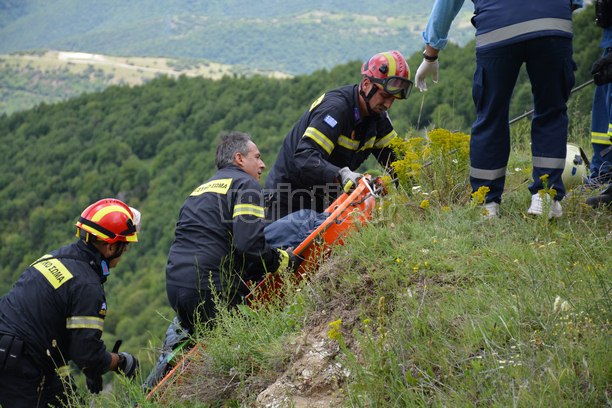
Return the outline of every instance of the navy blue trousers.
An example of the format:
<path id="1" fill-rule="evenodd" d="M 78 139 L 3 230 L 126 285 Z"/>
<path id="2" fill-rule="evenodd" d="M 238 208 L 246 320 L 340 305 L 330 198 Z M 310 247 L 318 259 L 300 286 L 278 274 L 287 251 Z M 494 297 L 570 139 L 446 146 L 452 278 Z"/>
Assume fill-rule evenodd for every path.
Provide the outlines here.
<path id="1" fill-rule="evenodd" d="M 575 81 L 574 72 L 576 66 L 572 58 L 572 40 L 564 37 L 541 37 L 505 46 L 476 51 L 476 68 L 474 76 L 472 94 L 478 116 L 472 126 L 470 145 L 470 180 L 473 192 L 486 185 L 490 190 L 486 197 L 487 202 L 501 202 L 510 150 L 509 104 L 521 67 L 524 63 L 532 86 L 534 109 L 531 132 L 533 169 L 532 173 L 533 183 L 528 187 L 532 195 L 545 187 L 556 189 L 555 200 L 561 200 L 566 193 L 561 177 L 565 163 L 568 123 L 566 104 Z"/>

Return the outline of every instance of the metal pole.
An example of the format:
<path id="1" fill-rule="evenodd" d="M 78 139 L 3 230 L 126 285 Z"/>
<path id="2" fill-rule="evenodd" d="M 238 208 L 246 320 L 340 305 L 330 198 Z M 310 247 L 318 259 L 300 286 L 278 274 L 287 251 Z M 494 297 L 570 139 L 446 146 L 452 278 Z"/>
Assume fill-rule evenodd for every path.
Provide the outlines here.
<path id="1" fill-rule="evenodd" d="M 534 108 L 529 111 L 524 113 L 509 121 L 509 125 L 511 125 L 516 122 L 526 117 L 531 115 L 534 111 Z M 570 95 L 571 94 L 589 85 L 595 81 L 592 79 L 574 88 L 570 91 Z"/>

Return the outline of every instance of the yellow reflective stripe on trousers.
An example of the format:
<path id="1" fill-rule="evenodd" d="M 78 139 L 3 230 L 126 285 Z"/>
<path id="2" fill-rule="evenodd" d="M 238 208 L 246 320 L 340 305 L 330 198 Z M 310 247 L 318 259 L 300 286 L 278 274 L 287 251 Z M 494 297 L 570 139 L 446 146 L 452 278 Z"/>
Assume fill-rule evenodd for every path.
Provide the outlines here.
<path id="1" fill-rule="evenodd" d="M 394 130 L 385 136 L 377 140 L 374 145 L 374 148 L 378 149 L 383 148 L 388 146 L 395 137 L 397 137 L 397 132 Z"/>
<path id="2" fill-rule="evenodd" d="M 66 329 L 95 329 L 103 331 L 104 319 L 99 317 L 89 316 L 74 316 L 66 318 Z"/>
<path id="3" fill-rule="evenodd" d="M 504 27 L 485 33 L 477 35 L 475 40 L 477 48 L 493 44 L 525 34 L 534 32 L 551 30 L 572 33 L 572 21 L 563 19 L 553 18 L 541 18 L 515 24 Z"/>
<path id="4" fill-rule="evenodd" d="M 596 144 L 611 145 L 612 145 L 612 135 L 604 133 L 594 132 L 592 132 L 592 137 L 591 142 Z"/>
<path id="5" fill-rule="evenodd" d="M 338 145 L 350 150 L 355 151 L 358 149 L 359 145 L 359 141 L 355 140 L 353 140 L 343 135 L 340 135 L 338 139 Z"/>
<path id="6" fill-rule="evenodd" d="M 506 167 L 495 169 L 488 170 L 486 169 L 480 169 L 472 167 L 470 169 L 470 176 L 478 179 L 487 180 L 495 180 L 505 176 L 506 172 Z"/>
<path id="7" fill-rule="evenodd" d="M 317 129 L 313 127 L 308 127 L 305 132 L 303 136 L 311 139 L 314 141 L 322 148 L 326 151 L 328 155 L 331 153 L 335 146 L 333 142 L 327 137 Z"/>
<path id="8" fill-rule="evenodd" d="M 55 370 L 57 374 L 60 378 L 64 377 L 68 377 L 70 374 L 70 368 L 68 365 L 64 365 L 64 366 L 57 367 Z"/>
<path id="9" fill-rule="evenodd" d="M 233 218 L 244 215 L 251 215 L 260 218 L 265 218 L 265 211 L 264 207 L 259 206 L 251 204 L 237 204 L 234 208 Z"/>

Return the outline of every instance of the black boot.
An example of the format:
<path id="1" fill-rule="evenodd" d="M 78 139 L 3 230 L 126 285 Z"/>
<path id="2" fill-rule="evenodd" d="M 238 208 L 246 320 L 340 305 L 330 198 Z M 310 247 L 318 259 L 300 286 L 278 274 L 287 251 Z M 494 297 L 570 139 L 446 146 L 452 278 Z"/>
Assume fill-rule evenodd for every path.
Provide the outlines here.
<path id="1" fill-rule="evenodd" d="M 611 203 L 612 205 L 612 184 L 611 182 L 599 195 L 591 197 L 586 200 L 586 203 L 594 208 L 598 208 L 600 206 L 607 206 L 612 208 Z"/>
<path id="2" fill-rule="evenodd" d="M 178 318 L 175 317 L 168 327 L 161 353 L 157 361 L 155 366 L 143 384 L 143 393 L 147 394 L 170 372 L 176 363 L 177 357 L 179 353 L 184 353 L 193 346 L 193 342 L 188 332 L 182 328 Z"/>

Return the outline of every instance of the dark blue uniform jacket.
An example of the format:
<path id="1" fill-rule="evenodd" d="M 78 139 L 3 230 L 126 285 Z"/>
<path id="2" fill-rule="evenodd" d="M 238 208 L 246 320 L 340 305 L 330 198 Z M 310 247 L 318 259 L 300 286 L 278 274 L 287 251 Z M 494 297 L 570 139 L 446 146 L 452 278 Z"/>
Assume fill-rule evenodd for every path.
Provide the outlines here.
<path id="1" fill-rule="evenodd" d="M 397 136 L 387 112 L 373 116 L 361 117 L 358 107 L 358 85 L 349 85 L 328 92 L 320 96 L 302 116 L 286 137 L 274 165 L 266 179 L 265 190 L 274 190 L 279 183 L 290 183 L 292 188 L 310 188 L 338 182 L 337 178 L 339 169 L 346 166 L 355 171 L 372 153 L 383 166 L 388 166 L 396 159 L 388 144 Z"/>
<path id="2" fill-rule="evenodd" d="M 80 240 L 42 257 L 25 270 L 10 292 L 0 299 L 0 333 L 8 333 L 19 337 L 26 343 L 25 351 L 47 374 L 53 373 L 54 369 L 67 370 L 67 363 L 71 360 L 90 378 L 107 372 L 112 359 L 101 338 L 107 307 L 104 289 L 101 283 L 101 254 Z"/>
<path id="3" fill-rule="evenodd" d="M 264 205 L 261 187 L 255 179 L 236 166 L 229 166 L 219 169 L 213 177 L 193 191 L 181 208 L 175 232 L 175 237 L 169 252 L 166 273 L 167 284 L 200 290 L 211 290 L 211 282 L 216 291 L 232 288 L 238 288 L 244 280 L 258 280 L 267 272 L 274 272 L 280 264 L 278 251 L 266 245 L 264 233 Z"/>

